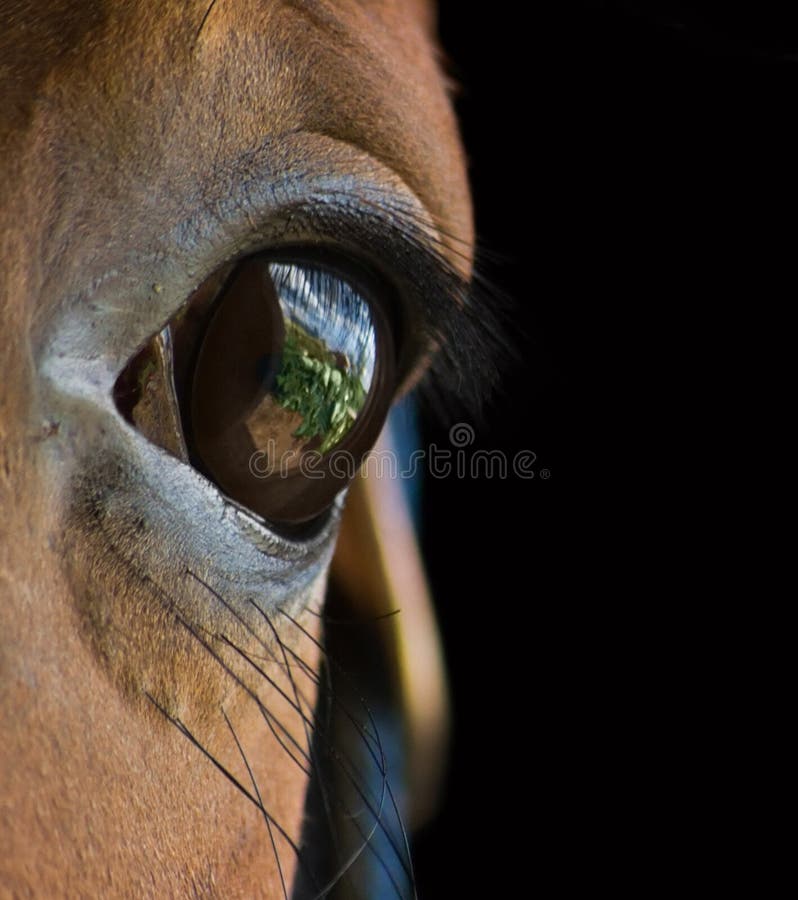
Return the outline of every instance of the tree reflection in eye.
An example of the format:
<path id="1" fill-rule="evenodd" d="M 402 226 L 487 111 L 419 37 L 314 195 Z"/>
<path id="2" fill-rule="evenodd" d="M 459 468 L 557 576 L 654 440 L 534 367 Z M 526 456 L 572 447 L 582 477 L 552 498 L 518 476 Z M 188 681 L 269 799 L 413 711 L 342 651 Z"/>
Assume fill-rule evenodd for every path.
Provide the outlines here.
<path id="1" fill-rule="evenodd" d="M 365 403 L 373 378 L 376 352 L 374 327 L 368 305 L 347 282 L 322 270 L 272 263 L 269 268 L 284 316 L 286 330 L 281 363 L 276 379 L 275 398 L 280 405 L 301 414 L 302 422 L 293 437 L 320 438 L 318 450 L 323 454 L 335 447 L 354 424 Z"/>
<path id="2" fill-rule="evenodd" d="M 359 460 L 373 445 L 383 424 L 394 390 L 393 347 L 390 332 L 379 306 L 368 302 L 356 287 L 340 275 L 320 266 L 252 257 L 238 265 L 207 309 L 186 307 L 128 366 L 117 384 L 117 401 L 123 413 L 147 438 L 174 453 L 176 431 L 185 443 L 185 456 L 229 496 L 269 521 L 294 525 L 319 516 L 346 484 L 350 467 L 330 466 L 333 450 Z M 313 454 L 313 477 L 301 463 Z M 261 462 L 256 473 L 251 466 L 256 455 Z M 153 415 L 153 397 L 158 399 L 157 415 Z"/>

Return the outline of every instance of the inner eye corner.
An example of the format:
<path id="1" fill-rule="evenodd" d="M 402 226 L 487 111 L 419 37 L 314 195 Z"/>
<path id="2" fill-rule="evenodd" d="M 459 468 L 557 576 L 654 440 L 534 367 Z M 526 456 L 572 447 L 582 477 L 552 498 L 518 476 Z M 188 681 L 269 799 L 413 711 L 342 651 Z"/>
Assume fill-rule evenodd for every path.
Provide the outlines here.
<path id="1" fill-rule="evenodd" d="M 113 395 L 119 413 L 148 440 L 197 470 L 228 497 L 289 536 L 300 536 L 321 519 L 353 477 L 382 430 L 396 385 L 393 335 L 381 303 L 365 292 L 361 278 L 346 279 L 344 265 L 324 265 L 318 254 L 283 253 L 253 255 L 212 274 L 159 332 L 137 351 L 117 378 Z"/>

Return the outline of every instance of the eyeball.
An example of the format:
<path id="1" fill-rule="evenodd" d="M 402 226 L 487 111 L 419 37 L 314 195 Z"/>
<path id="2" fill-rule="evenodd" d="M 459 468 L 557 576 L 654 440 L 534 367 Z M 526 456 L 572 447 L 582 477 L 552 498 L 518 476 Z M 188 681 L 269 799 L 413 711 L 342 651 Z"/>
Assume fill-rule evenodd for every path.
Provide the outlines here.
<path id="1" fill-rule="evenodd" d="M 189 441 L 203 470 L 226 494 L 269 521 L 300 523 L 321 513 L 355 474 L 365 452 L 374 444 L 384 421 L 393 393 L 393 350 L 387 325 L 379 307 L 368 301 L 354 285 L 335 272 L 313 265 L 253 258 L 238 266 L 219 296 L 199 348 L 190 387 Z"/>

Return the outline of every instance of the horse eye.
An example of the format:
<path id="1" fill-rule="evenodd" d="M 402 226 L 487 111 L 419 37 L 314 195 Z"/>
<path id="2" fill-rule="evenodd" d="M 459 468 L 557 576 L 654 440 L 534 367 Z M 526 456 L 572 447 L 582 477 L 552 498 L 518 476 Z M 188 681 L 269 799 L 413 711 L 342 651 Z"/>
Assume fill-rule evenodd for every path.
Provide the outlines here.
<path id="1" fill-rule="evenodd" d="M 305 522 L 323 512 L 352 478 L 383 425 L 394 389 L 393 350 L 390 333 L 380 306 L 369 302 L 358 287 L 336 272 L 317 265 L 253 257 L 236 266 L 218 291 L 218 282 L 202 290 L 128 366 L 117 381 L 116 398 L 120 410 L 148 439 L 190 462 L 234 500 L 271 522 L 290 524 Z"/>

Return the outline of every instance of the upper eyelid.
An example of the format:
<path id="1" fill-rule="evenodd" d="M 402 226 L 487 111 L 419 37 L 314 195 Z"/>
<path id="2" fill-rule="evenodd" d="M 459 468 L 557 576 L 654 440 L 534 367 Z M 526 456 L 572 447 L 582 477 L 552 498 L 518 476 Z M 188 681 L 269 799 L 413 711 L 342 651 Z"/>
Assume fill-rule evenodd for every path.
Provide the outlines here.
<path id="1" fill-rule="evenodd" d="M 321 219 L 327 209 L 332 209 L 337 220 L 343 223 L 366 221 L 382 235 L 391 239 L 391 246 L 409 252 L 427 276 L 432 271 L 458 294 L 458 302 L 470 283 L 473 260 L 473 248 L 469 239 L 461 237 L 443 227 L 399 173 L 354 144 L 328 135 L 297 129 L 267 138 L 260 147 L 246 152 L 224 166 L 215 176 L 218 198 L 232 197 L 233 205 L 239 205 L 241 195 L 254 197 L 256 207 L 258 191 L 271 191 L 270 183 L 273 176 L 273 156 L 285 157 L 290 155 L 289 147 L 302 147 L 310 141 L 315 152 L 297 154 L 301 161 L 292 160 L 283 178 L 278 179 L 274 194 L 291 195 L 294 187 L 301 186 L 296 195 L 303 198 L 303 205 L 315 219 Z M 211 199 L 209 209 L 216 207 L 221 222 L 230 212 L 223 202 L 216 205 Z M 252 209 L 252 224 L 257 227 L 257 212 Z M 333 168 L 337 158 L 340 162 L 339 169 Z"/>
<path id="2" fill-rule="evenodd" d="M 443 318 L 459 315 L 467 285 L 441 251 L 443 243 L 422 203 L 395 174 L 362 152 L 329 138 L 320 142 L 329 152 L 320 153 L 319 136 L 299 133 L 284 137 L 306 164 L 276 178 L 268 149 L 279 142 L 276 138 L 263 148 L 216 171 L 204 187 L 202 198 L 189 198 L 181 205 L 185 214 L 156 233 L 147 215 L 137 219 L 150 226 L 146 238 L 131 232 L 127 258 L 113 259 L 110 269 L 97 272 L 86 266 L 73 267 L 84 283 L 58 285 L 65 291 L 58 309 L 41 323 L 43 333 L 35 335 L 39 357 L 55 354 L 86 360 L 103 354 L 110 356 L 96 380 L 110 391 L 116 376 L 139 347 L 165 324 L 212 273 L 235 259 L 290 243 L 314 245 L 324 241 L 371 263 L 397 288 L 401 300 L 410 304 L 407 314 L 419 335 L 435 334 Z M 343 174 L 334 167 L 336 153 L 342 157 Z M 283 158 L 292 154 L 284 145 L 276 156 Z M 309 139 L 316 154 L 306 152 Z"/>
<path id="3" fill-rule="evenodd" d="M 349 176 L 342 185 L 325 179 L 321 190 L 305 192 L 293 202 L 259 221 L 250 217 L 248 241 L 233 257 L 223 260 L 223 265 L 256 253 L 281 254 L 287 249 L 301 259 L 303 249 L 341 254 L 341 263 L 365 264 L 378 274 L 403 306 L 400 311 L 413 325 L 414 339 L 401 342 L 415 354 L 400 373 L 402 378 L 428 348 L 427 343 L 450 330 L 447 323 L 460 317 L 470 291 L 470 285 L 453 266 L 444 252 L 444 242 L 419 200 L 405 188 L 397 193 L 381 185 L 357 180 Z M 226 211 L 216 209 L 215 214 L 223 221 Z"/>

